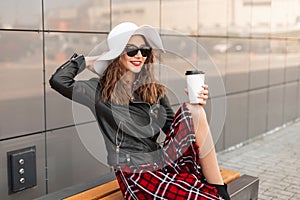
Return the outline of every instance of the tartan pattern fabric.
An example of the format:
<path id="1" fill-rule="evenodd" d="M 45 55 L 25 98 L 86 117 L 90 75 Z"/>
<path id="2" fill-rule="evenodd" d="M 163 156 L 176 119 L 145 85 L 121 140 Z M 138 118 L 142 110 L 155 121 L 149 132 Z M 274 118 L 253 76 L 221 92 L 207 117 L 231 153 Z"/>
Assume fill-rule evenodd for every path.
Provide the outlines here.
<path id="1" fill-rule="evenodd" d="M 199 155 L 199 149 L 196 143 L 194 129 L 191 114 L 185 104 L 175 114 L 174 120 L 168 132 L 164 143 L 163 150 L 165 165 L 160 167 L 158 163 L 151 163 L 141 166 L 137 169 L 136 167 L 121 166 L 115 170 L 116 175 L 125 200 L 146 200 L 155 199 L 164 200 L 171 199 L 182 200 L 193 199 L 197 200 L 218 199 L 222 199 L 218 194 L 216 188 L 207 184 L 201 170 Z"/>

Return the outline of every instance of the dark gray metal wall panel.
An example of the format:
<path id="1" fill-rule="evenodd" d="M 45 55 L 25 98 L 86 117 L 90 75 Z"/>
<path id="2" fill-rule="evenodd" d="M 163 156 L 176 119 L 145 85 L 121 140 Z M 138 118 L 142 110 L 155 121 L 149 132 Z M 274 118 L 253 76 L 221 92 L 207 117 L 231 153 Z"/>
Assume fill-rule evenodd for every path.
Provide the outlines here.
<path id="1" fill-rule="evenodd" d="M 42 42 L 41 42 L 39 33 L 21 32 L 11 32 L 8 31 L 0 33 L 0 41 L 1 45 L 0 56 L 0 78 L 1 82 L 0 87 L 1 94 L 0 95 L 0 139 L 16 136 L 29 133 L 42 131 L 44 126 L 43 92 L 42 61 Z"/>
<path id="2" fill-rule="evenodd" d="M 71 126 L 75 124 L 85 123 L 95 121 L 95 118 L 90 110 L 86 107 L 77 103 L 73 102 L 66 98 L 61 95 L 55 91 L 51 89 L 52 90 L 47 93 L 47 130 L 49 130 L 63 127 L 67 126 Z"/>
<path id="3" fill-rule="evenodd" d="M 213 97 L 225 95 L 224 94 L 223 88 L 221 88 L 219 84 L 217 84 L 216 80 L 218 81 L 222 80 L 223 87 L 226 87 L 225 86 L 226 63 L 226 52 L 221 52 L 217 51 L 214 49 L 214 45 L 218 44 L 219 40 L 216 40 L 216 38 L 210 38 L 202 37 L 197 39 L 199 47 L 198 52 L 198 59 L 200 64 L 203 58 L 208 59 L 208 55 L 210 60 L 215 65 L 209 64 L 212 65 L 208 67 L 212 68 L 207 72 L 209 73 L 211 77 L 207 83 L 209 83 L 209 89 L 213 88 L 212 86 L 216 85 L 216 87 L 212 93 L 210 89 L 210 96 Z M 201 68 L 201 63 L 200 66 Z"/>
<path id="4" fill-rule="evenodd" d="M 32 199 L 40 196 L 45 194 L 46 189 L 45 182 L 45 149 L 44 134 L 40 134 L 36 135 L 19 138 L 3 141 L 0 142 L 0 161 L 1 159 L 0 166 L 0 199 L 11 200 L 17 200 Z M 7 166 L 7 152 L 25 148 L 32 146 L 36 146 L 36 159 L 37 181 L 37 186 L 9 195 L 8 194 L 8 189 Z"/>
<path id="5" fill-rule="evenodd" d="M 212 31 L 210 35 L 222 36 L 226 36 L 230 34 L 231 32 L 230 26 L 227 26 L 229 19 L 227 10 L 229 9 L 228 4 L 224 3 L 222 3 L 218 4 L 218 8 L 220 8 L 220 12 L 214 16 L 217 16 L 213 18 L 210 17 L 208 13 L 209 13 L 215 9 L 215 4 L 211 4 L 211 2 L 208 2 L 204 0 L 199 0 L 198 3 L 199 6 L 196 6 L 198 11 L 198 23 L 199 29 L 198 31 L 200 35 L 207 35 L 207 30 L 203 26 L 205 24 L 209 21 L 213 24 L 217 24 L 218 28 L 219 27 L 216 31 Z M 205 5 L 206 6 L 201 6 L 201 5 Z M 185 1 L 181 1 L 184 2 L 185 4 Z M 167 1 L 169 0 L 164 0 Z"/>
<path id="6" fill-rule="evenodd" d="M 227 93 L 233 93 L 243 91 L 247 91 L 249 86 L 249 76 L 248 72 L 244 73 L 242 72 L 240 73 L 226 73 L 226 79 L 225 77 L 226 83 L 225 81 L 226 89 Z"/>
<path id="7" fill-rule="evenodd" d="M 182 58 L 178 57 L 172 59 L 170 52 L 169 52 L 161 56 L 161 58 L 162 62 L 160 66 L 156 66 L 155 70 L 156 74 L 155 74 L 160 83 L 164 85 L 167 89 L 167 95 L 171 104 L 174 105 L 182 104 L 182 103 L 187 101 L 189 99 L 188 98 L 185 92 L 186 85 L 185 74 L 184 76 L 185 71 L 188 67 L 192 67 L 192 65 Z M 170 42 L 170 47 L 165 47 L 167 51 L 168 50 L 169 50 L 176 47 L 174 47 Z M 177 37 L 173 37 L 169 40 L 173 41 L 173 40 L 177 41 L 180 39 Z M 168 40 L 164 42 L 168 43 Z M 164 37 L 161 38 L 164 40 Z"/>
<path id="8" fill-rule="evenodd" d="M 159 80 L 173 93 L 170 99 L 172 104 L 180 103 L 188 101 L 187 95 L 183 92 L 186 87 L 185 74 L 185 70 L 190 70 L 197 69 L 205 71 L 206 75 L 205 82 L 209 85 L 211 97 L 219 96 L 225 93 L 222 74 L 220 70 L 217 65 L 215 65 L 212 59 L 210 59 L 209 55 L 205 48 L 202 47 L 202 44 L 197 44 L 194 38 L 178 36 L 162 36 L 164 46 L 168 53 L 162 55 L 162 62 L 163 66 L 160 67 L 159 76 Z M 205 40 L 201 40 L 201 42 L 208 42 L 206 39 Z"/>
<path id="9" fill-rule="evenodd" d="M 242 50 L 237 52 L 235 51 L 230 51 L 226 53 L 226 67 L 225 82 L 226 92 L 230 94 L 231 93 L 239 92 L 248 90 L 249 88 L 249 81 L 250 63 L 249 50 L 250 48 L 249 43 L 249 39 L 243 39 L 245 40 L 237 39 L 228 39 L 228 45 L 232 44 L 241 46 Z"/>
<path id="10" fill-rule="evenodd" d="M 210 98 L 207 102 L 207 104 L 203 107 L 206 111 L 207 119 L 208 120 L 211 132 L 214 142 L 217 151 L 225 149 L 224 144 L 224 127 L 226 119 L 227 103 L 227 96 L 223 96 L 221 97 Z"/>
<path id="11" fill-rule="evenodd" d="M 283 85 L 279 85 L 277 86 L 269 87 L 268 90 L 268 105 L 267 116 L 268 114 L 267 121 L 267 130 L 271 130 L 282 125 L 283 121 L 283 117 L 284 93 L 284 89 Z"/>
<path id="12" fill-rule="evenodd" d="M 217 152 L 220 151 L 224 150 L 225 148 L 224 140 L 225 136 L 225 132 L 224 127 L 221 133 L 215 142 L 215 148 Z"/>
<path id="13" fill-rule="evenodd" d="M 47 103 L 46 107 L 47 113 L 46 111 L 47 117 L 47 129 L 51 129 L 65 126 L 70 125 L 74 125 L 74 122 L 72 110 L 72 102 L 54 91 L 55 90 L 50 91 L 48 90 L 46 98 L 47 98 Z"/>
<path id="14" fill-rule="evenodd" d="M 213 115 L 212 117 L 213 103 L 212 98 L 209 98 L 207 101 L 206 105 L 204 107 L 206 114 L 207 119 L 209 123 L 211 123 L 213 119 L 212 120 Z"/>
<path id="15" fill-rule="evenodd" d="M 109 31 L 110 25 L 110 0 L 93 1 L 83 0 L 62 1 L 58 0 L 44 0 L 45 13 L 47 13 L 45 16 L 45 29 L 55 30 L 70 31 L 76 30 L 81 31 Z M 90 5 L 93 9 L 88 9 Z M 89 14 L 92 12 L 94 15 Z M 99 12 L 100 9 L 103 12 Z"/>
<path id="16" fill-rule="evenodd" d="M 65 33 L 47 33 L 45 38 L 46 48 L 46 57 L 47 61 L 46 72 L 46 90 L 47 106 L 46 104 L 47 112 L 47 130 L 59 127 L 63 127 L 68 125 L 72 125 L 76 123 L 80 123 L 87 122 L 95 120 L 91 113 L 88 109 L 73 102 L 67 99 L 61 95 L 51 88 L 49 84 L 49 80 L 57 68 L 67 59 L 75 52 L 86 55 L 91 51 L 94 46 L 102 41 L 106 36 L 105 34 L 96 36 L 93 34 Z M 81 80 L 87 80 L 91 78 L 97 76 L 86 70 L 85 70 L 75 78 Z M 74 119 L 74 115 L 79 116 Z"/>
<path id="17" fill-rule="evenodd" d="M 270 43 L 271 53 L 270 51 L 269 70 L 269 84 L 271 85 L 280 84 L 284 82 L 284 74 L 285 62 L 286 56 L 285 58 L 285 53 L 279 49 L 278 45 L 281 44 L 278 40 L 271 40 Z"/>
<path id="18" fill-rule="evenodd" d="M 268 106 L 267 98 L 267 94 L 268 90 L 266 89 L 260 89 L 262 90 L 257 90 L 249 92 L 249 118 L 248 133 L 248 137 L 251 138 L 263 133 L 266 132 L 267 128 L 267 104 Z"/>
<path id="19" fill-rule="evenodd" d="M 211 98 L 222 96 L 226 95 L 225 86 L 226 63 L 226 52 L 221 52 L 214 50 L 214 46 L 218 45 L 219 39 L 205 38 L 201 38 L 197 40 L 198 44 L 196 46 L 197 50 L 197 54 L 193 55 L 192 53 L 188 58 L 191 60 L 196 60 L 195 65 L 199 67 L 197 68 L 205 72 L 205 82 L 209 87 L 209 94 Z"/>
<path id="20" fill-rule="evenodd" d="M 228 94 L 237 92 L 246 91 L 249 89 L 249 72 L 247 69 L 243 69 L 243 71 L 237 72 L 232 72 L 226 73 L 225 82 L 226 91 Z M 247 64 L 246 64 L 241 68 L 248 68 Z M 227 68 L 229 67 L 227 64 Z M 242 57 L 241 59 L 243 59 Z"/>
<path id="21" fill-rule="evenodd" d="M 1 1 L 0 4 L 0 14 L 1 24 L 5 25 L 7 27 L 22 29 L 29 29 L 27 28 L 34 29 L 40 29 L 42 24 L 41 23 L 42 18 L 41 1 L 39 0 L 30 0 L 24 1 L 12 0 L 10 1 Z"/>
<path id="22" fill-rule="evenodd" d="M 42 132 L 44 123 L 43 118 L 43 99 L 41 94 L 40 96 L 22 97 L 14 99 L 8 100 L 1 100 L 0 105 L 0 112 L 4 114 L 0 114 L 0 128 L 1 126 L 0 138 L 3 139 L 26 134 L 37 132 Z"/>
<path id="23" fill-rule="evenodd" d="M 90 154 L 84 146 L 78 135 L 77 131 L 74 126 L 73 128 L 68 128 L 55 131 L 47 134 L 48 150 L 48 161 L 49 183 L 49 192 L 54 192 L 63 188 L 78 184 L 85 181 L 91 180 L 104 174 L 108 173 L 110 169 Z M 86 134 L 89 134 L 89 131 L 95 131 L 95 126 L 91 124 L 92 125 L 87 125 Z M 104 152 L 105 147 L 99 144 L 99 152 Z"/>
<path id="24" fill-rule="evenodd" d="M 299 62 L 300 41 L 291 41 L 287 40 L 286 45 L 286 59 L 285 64 L 286 62 L 285 78 L 285 82 L 295 81 L 299 79 L 300 61 Z"/>
<path id="25" fill-rule="evenodd" d="M 288 82 L 293 81 L 297 81 L 299 79 L 299 75 L 300 63 L 299 65 L 295 65 L 295 64 L 298 64 L 296 63 L 295 62 L 293 66 L 291 63 L 291 65 L 287 65 L 285 71 L 285 81 Z M 297 59 L 299 59 L 298 57 Z"/>
<path id="26" fill-rule="evenodd" d="M 283 118 L 285 123 L 293 120 L 296 119 L 297 115 L 297 95 L 298 97 L 297 90 L 297 82 L 292 82 L 294 83 L 289 83 L 284 85 L 284 113 L 283 111 L 284 116 Z"/>
<path id="27" fill-rule="evenodd" d="M 249 88 L 252 89 L 264 87 L 268 86 L 268 80 L 269 60 L 269 40 L 265 39 L 261 40 L 251 40 L 250 49 L 250 84 Z"/>
<path id="28" fill-rule="evenodd" d="M 159 27 L 160 22 L 161 18 L 160 7 L 162 1 L 157 0 L 149 1 L 126 1 L 130 3 L 127 4 L 123 4 L 123 1 L 113 0 L 105 0 L 112 3 L 111 8 L 112 8 L 111 19 L 111 23 L 113 27 L 118 24 L 122 22 L 127 21 L 133 22 L 137 24 L 150 24 L 155 27 Z M 106 10 L 110 10 L 109 6 Z M 145 16 L 150 16 L 148 17 L 143 17 Z M 167 28 L 169 27 L 164 27 Z"/>
<path id="29" fill-rule="evenodd" d="M 251 68 L 250 77 L 250 89 L 255 89 L 265 87 L 269 86 L 268 85 L 268 73 L 269 73 L 267 69 L 261 70 L 252 70 Z"/>
<path id="30" fill-rule="evenodd" d="M 239 93 L 241 94 L 231 95 L 227 97 L 227 112 L 225 126 L 225 148 L 227 148 L 231 146 L 239 143 L 246 140 L 247 139 L 248 131 L 247 129 L 248 125 L 248 93 Z"/>
<path id="31" fill-rule="evenodd" d="M 269 75 L 269 85 L 271 86 L 281 84 L 283 84 L 284 80 L 284 64 L 283 62 L 281 67 L 272 67 L 272 65 L 270 66 Z"/>
<path id="32" fill-rule="evenodd" d="M 297 104 L 297 116 L 300 117 L 300 81 L 298 81 L 298 89 Z M 299 76 L 300 78 L 300 74 L 299 72 Z"/>
<path id="33" fill-rule="evenodd" d="M 154 5 L 153 3 L 154 10 L 154 12 L 150 4 L 148 8 L 149 10 L 150 8 L 150 12 L 149 14 L 154 17 L 152 17 L 153 22 L 151 23 L 158 23 L 160 22 L 156 20 L 159 20 L 158 16 L 160 16 L 161 28 L 165 29 L 166 30 L 170 30 L 174 29 L 174 26 L 176 26 L 176 30 L 182 33 L 189 34 L 190 34 L 195 31 L 197 31 L 197 20 L 198 22 L 197 15 L 197 0 L 183 1 L 176 3 L 172 4 L 168 3 L 170 1 L 166 0 L 161 1 L 156 0 Z M 159 7 L 156 7 L 160 1 L 160 3 L 161 10 L 159 13 Z M 174 16 L 174 9 L 177 9 L 176 16 Z M 187 22 L 188 20 L 189 24 L 187 26 Z M 189 12 L 189 15 L 185 14 Z M 120 20 L 124 20 L 121 17 Z M 176 20 L 173 19 L 176 17 Z M 189 28 L 186 27 L 188 26 Z"/>

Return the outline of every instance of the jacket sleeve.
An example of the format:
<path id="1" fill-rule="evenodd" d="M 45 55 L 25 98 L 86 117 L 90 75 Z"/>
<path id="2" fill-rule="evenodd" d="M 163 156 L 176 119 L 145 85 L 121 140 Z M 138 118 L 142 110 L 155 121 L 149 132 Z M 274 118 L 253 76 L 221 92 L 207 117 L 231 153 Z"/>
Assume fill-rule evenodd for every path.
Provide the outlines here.
<path id="1" fill-rule="evenodd" d="M 162 129 L 163 132 L 166 133 L 168 132 L 173 121 L 174 117 L 174 112 L 172 108 L 166 95 L 160 100 L 160 103 L 164 108 L 166 112 L 166 120 L 164 125 Z"/>
<path id="2" fill-rule="evenodd" d="M 85 60 L 83 55 L 78 56 L 76 53 L 71 58 L 61 65 L 51 77 L 49 81 L 51 88 L 55 90 L 62 95 L 67 98 L 74 101 L 84 105 L 90 108 L 94 112 L 95 101 L 97 85 L 98 85 L 98 81 L 96 78 L 88 80 L 82 81 L 77 81 L 74 79 L 76 75 L 85 69 Z"/>

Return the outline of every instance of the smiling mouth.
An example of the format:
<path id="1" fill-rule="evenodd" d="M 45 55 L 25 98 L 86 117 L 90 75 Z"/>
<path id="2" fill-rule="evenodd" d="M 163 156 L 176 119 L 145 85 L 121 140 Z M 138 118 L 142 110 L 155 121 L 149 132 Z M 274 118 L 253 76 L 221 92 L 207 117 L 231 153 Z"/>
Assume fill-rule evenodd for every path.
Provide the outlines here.
<path id="1" fill-rule="evenodd" d="M 142 62 L 140 61 L 131 61 L 132 64 L 137 67 L 138 66 L 140 66 Z"/>

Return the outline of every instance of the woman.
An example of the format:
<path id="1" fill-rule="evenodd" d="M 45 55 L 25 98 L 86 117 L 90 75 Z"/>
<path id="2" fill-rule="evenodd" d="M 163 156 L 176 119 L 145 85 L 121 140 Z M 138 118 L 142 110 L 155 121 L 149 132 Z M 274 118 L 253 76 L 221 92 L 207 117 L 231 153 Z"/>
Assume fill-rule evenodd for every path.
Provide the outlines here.
<path id="1" fill-rule="evenodd" d="M 85 57 L 75 55 L 58 69 L 53 75 L 50 80 L 51 87 L 66 97 L 89 107 L 93 112 L 103 133 L 108 154 L 108 163 L 113 167 L 125 199 L 229 199 L 226 188 L 222 180 L 217 162 L 214 148 L 212 143 L 208 124 L 203 106 L 208 98 L 207 85 L 199 96 L 203 101 L 200 105 L 183 104 L 178 111 L 174 114 L 166 96 L 166 88 L 154 79 L 154 50 L 164 51 L 160 37 L 156 30 L 150 26 L 138 26 L 132 23 L 126 22 L 118 25 L 110 32 L 107 39 L 108 51 L 96 57 Z M 85 81 L 74 81 L 75 76 L 86 67 L 98 74 L 100 79 L 92 79 Z M 161 131 L 166 134 L 166 139 L 162 145 L 156 141 Z"/>

